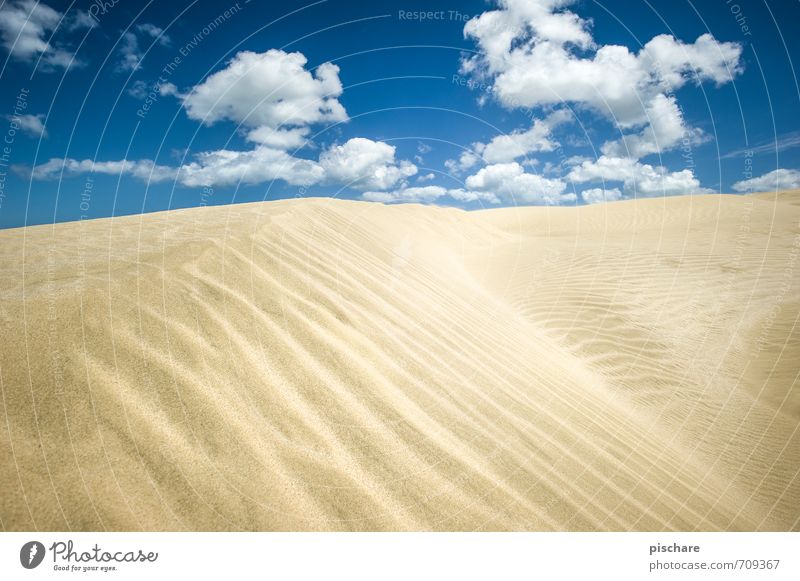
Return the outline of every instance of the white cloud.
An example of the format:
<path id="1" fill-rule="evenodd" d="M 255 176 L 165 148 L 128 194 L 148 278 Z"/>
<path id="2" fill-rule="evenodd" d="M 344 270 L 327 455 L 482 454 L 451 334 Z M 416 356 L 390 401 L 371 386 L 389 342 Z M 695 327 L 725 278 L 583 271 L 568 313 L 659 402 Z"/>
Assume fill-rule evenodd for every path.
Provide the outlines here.
<path id="1" fill-rule="evenodd" d="M 179 97 L 179 98 L 183 97 L 180 94 L 176 85 L 170 82 L 165 82 L 157 84 L 157 88 L 159 95 L 164 96 L 170 95 Z"/>
<path id="2" fill-rule="evenodd" d="M 137 70 L 140 66 L 140 61 L 142 56 L 138 46 L 138 40 L 135 33 L 128 32 L 123 35 L 120 46 L 121 58 L 117 65 L 117 70 L 122 71 L 130 71 Z"/>
<path id="3" fill-rule="evenodd" d="M 746 155 L 757 155 L 765 153 L 777 154 L 779 152 L 800 146 L 800 131 L 794 131 L 776 137 L 772 140 L 759 143 L 750 147 L 740 149 L 729 152 L 727 154 L 720 156 L 720 159 L 728 159 Z"/>
<path id="4" fill-rule="evenodd" d="M 741 48 L 737 43 L 719 43 L 709 34 L 702 35 L 693 44 L 686 44 L 668 35 L 657 36 L 645 45 L 638 54 L 631 53 L 627 47 L 615 45 L 595 46 L 588 32 L 589 23 L 568 11 L 550 14 L 568 24 L 562 34 L 537 34 L 537 20 L 545 10 L 554 10 L 572 3 L 568 0 L 529 2 L 522 0 L 500 0 L 501 10 L 488 12 L 468 22 L 464 34 L 475 39 L 481 51 L 463 61 L 465 72 L 489 74 L 493 79 L 493 91 L 502 104 L 512 108 L 557 104 L 567 101 L 586 104 L 606 115 L 615 118 L 621 126 L 628 127 L 646 122 L 644 107 L 652 97 L 668 89 L 675 90 L 691 79 L 712 80 L 719 84 L 729 81 L 738 71 Z M 507 26 L 501 39 L 491 27 L 483 27 L 482 20 L 489 19 L 505 19 Z M 591 48 L 592 56 L 582 56 L 565 39 L 583 48 Z"/>
<path id="5" fill-rule="evenodd" d="M 405 179 L 416 174 L 419 168 L 407 161 L 396 162 L 395 157 L 396 148 L 383 142 L 362 138 L 354 138 L 341 145 L 334 145 L 321 154 L 319 162 L 325 173 L 327 181 L 344 184 L 356 190 L 387 190 L 394 187 Z"/>
<path id="6" fill-rule="evenodd" d="M 692 43 L 685 43 L 668 35 L 655 36 L 636 54 L 624 46 L 596 44 L 590 33 L 591 23 L 566 9 L 573 0 L 499 0 L 499 10 L 488 11 L 468 22 L 463 32 L 478 43 L 478 54 L 462 59 L 462 72 L 488 80 L 492 94 L 507 108 L 544 107 L 569 102 L 591 109 L 615 123 L 622 134 L 619 139 L 605 143 L 597 160 L 573 160 L 569 178 L 578 183 L 607 180 L 622 183 L 625 194 L 647 196 L 706 192 L 690 169 L 673 172 L 638 161 L 642 157 L 668 150 L 682 144 L 694 145 L 706 139 L 701 130 L 688 127 L 673 92 L 689 82 L 711 81 L 719 85 L 731 81 L 740 71 L 741 46 L 736 43 L 718 42 L 709 34 L 703 34 Z M 557 179 L 551 188 L 533 187 L 533 176 L 510 164 L 498 163 L 491 172 L 486 167 L 467 180 L 467 186 L 492 177 L 512 192 L 542 191 L 539 197 L 550 203 L 563 193 Z M 490 163 L 519 158 L 519 152 L 538 146 L 547 149 L 550 138 L 534 126 L 530 130 L 498 138 L 482 149 L 478 143 L 476 149 Z M 592 188 L 586 195 L 593 200 L 603 191 Z M 615 189 L 605 191 L 605 197 L 617 195 Z"/>
<path id="7" fill-rule="evenodd" d="M 43 114 L 34 115 L 30 114 L 16 116 L 12 115 L 5 116 L 9 121 L 23 131 L 34 137 L 45 138 L 47 137 L 47 132 L 43 124 L 44 116 Z"/>
<path id="8" fill-rule="evenodd" d="M 491 192 L 483 192 L 459 188 L 457 189 L 448 189 L 448 196 L 459 201 L 470 202 L 481 200 L 494 204 L 499 204 L 501 201 L 498 196 Z"/>
<path id="9" fill-rule="evenodd" d="M 738 192 L 747 192 L 776 191 L 800 188 L 800 171 L 792 169 L 776 169 L 764 175 L 754 178 L 737 182 L 733 185 L 733 189 Z"/>
<path id="10" fill-rule="evenodd" d="M 424 164 L 424 155 L 430 152 L 433 148 L 427 144 L 420 141 L 417 146 L 417 153 L 414 157 L 414 160 L 420 165 Z"/>
<path id="11" fill-rule="evenodd" d="M 466 179 L 465 184 L 469 191 L 488 193 L 510 202 L 554 205 L 575 200 L 574 194 L 565 194 L 566 185 L 563 181 L 556 179 L 549 179 L 538 175 L 526 173 L 521 165 L 516 162 L 488 165 Z"/>
<path id="12" fill-rule="evenodd" d="M 685 133 L 697 138 L 697 131 L 686 127 L 683 118 L 671 93 L 690 81 L 712 81 L 717 84 L 729 82 L 740 70 L 741 46 L 736 43 L 716 41 L 710 34 L 704 34 L 688 44 L 667 35 L 655 36 L 636 54 L 623 45 L 596 45 L 589 32 L 590 23 L 564 8 L 574 2 L 570 0 L 499 0 L 500 9 L 484 13 L 465 24 L 464 33 L 478 43 L 479 53 L 462 60 L 462 72 L 491 80 L 491 93 L 507 108 L 546 106 L 570 102 L 588 107 L 613 121 L 621 130 L 642 129 L 639 133 L 624 137 L 624 141 L 607 144 L 607 153 L 620 157 L 627 144 L 629 154 L 637 158 L 675 146 Z"/>
<path id="13" fill-rule="evenodd" d="M 650 40 L 639 53 L 639 60 L 642 67 L 651 71 L 655 78 L 667 87 L 675 89 L 683 85 L 687 80 L 702 81 L 712 81 L 719 86 L 731 81 L 733 76 L 741 72 L 739 61 L 742 50 L 738 43 L 726 42 L 718 42 L 711 34 L 707 33 L 698 37 L 694 43 L 686 44 L 670 35 L 664 34 L 659 35 Z"/>
<path id="14" fill-rule="evenodd" d="M 308 143 L 307 136 L 311 130 L 307 127 L 298 127 L 290 129 L 276 129 L 266 126 L 262 126 L 248 132 L 247 137 L 248 140 L 275 148 L 285 150 L 302 148 Z"/>
<path id="15" fill-rule="evenodd" d="M 73 9 L 69 11 L 69 16 L 66 20 L 67 28 L 70 32 L 78 30 L 89 29 L 95 28 L 97 25 L 97 21 L 93 15 L 88 11 L 78 10 Z"/>
<path id="16" fill-rule="evenodd" d="M 246 151 L 219 150 L 198 154 L 197 160 L 181 167 L 179 171 L 179 180 L 183 185 L 194 187 L 209 185 L 223 186 L 241 183 L 252 184 L 267 182 L 279 179 L 292 185 L 307 186 L 318 183 L 326 176 L 323 168 L 315 161 L 294 157 L 284 151 L 264 146 L 258 146 L 254 149 Z"/>
<path id="17" fill-rule="evenodd" d="M 150 84 L 142 80 L 135 80 L 127 90 L 128 95 L 140 100 L 146 100 L 148 96 L 152 98 L 156 95 L 165 96 L 172 95 L 180 98 L 181 96 L 176 85 L 170 82 L 163 82 L 157 81 L 156 83 Z"/>
<path id="18" fill-rule="evenodd" d="M 75 11 L 74 16 L 66 17 L 46 4 L 33 0 L 8 0 L 0 5 L 0 41 L 13 58 L 21 61 L 34 62 L 37 58 L 41 58 L 40 64 L 46 69 L 60 67 L 65 69 L 82 64 L 74 59 L 74 53 L 67 48 L 51 44 L 52 36 L 60 26 L 68 30 L 87 29 L 93 27 L 93 22 L 84 11 Z"/>
<path id="19" fill-rule="evenodd" d="M 495 204 L 500 203 L 500 199 L 492 193 L 473 191 L 461 189 L 446 189 L 440 186 L 430 185 L 418 187 L 405 187 L 391 191 L 375 191 L 365 192 L 362 196 L 364 200 L 386 203 L 406 203 L 410 202 L 425 203 L 435 202 L 441 198 L 447 197 L 464 202 L 471 202 L 480 200 Z"/>
<path id="20" fill-rule="evenodd" d="M 144 81 L 139 79 L 134 81 L 128 88 L 126 92 L 131 96 L 135 98 L 140 100 L 144 100 L 152 89 L 151 85 Z"/>
<path id="21" fill-rule="evenodd" d="M 603 155 L 595 161 L 585 161 L 573 168 L 567 178 L 578 183 L 603 181 L 622 182 L 626 193 L 632 197 L 644 197 L 707 193 L 712 191 L 702 187 L 690 168 L 675 172 L 669 172 L 666 168 L 642 163 L 631 158 L 612 157 Z"/>
<path id="22" fill-rule="evenodd" d="M 168 82 L 151 88 L 162 95 L 174 95 L 183 100 L 189 117 L 209 124 L 223 120 L 234 121 L 247 129 L 246 138 L 255 144 L 253 149 L 242 151 L 225 149 L 200 153 L 190 162 L 178 167 L 156 165 L 152 160 L 94 162 L 90 160 L 54 159 L 33 168 L 32 175 L 36 180 L 57 177 L 63 171 L 68 174 L 88 172 L 128 175 L 144 180 L 161 181 L 174 178 L 184 186 L 252 184 L 281 180 L 293 185 L 336 184 L 363 191 L 404 190 L 407 197 L 433 191 L 423 188 L 408 188 L 407 179 L 419 171 L 410 161 L 396 159 L 396 148 L 388 143 L 362 138 L 354 138 L 323 151 L 317 160 L 296 157 L 287 151 L 308 145 L 309 125 L 320 122 L 344 120 L 348 117 L 336 98 L 343 92 L 336 66 L 326 63 L 318 67 L 314 75 L 304 69 L 306 59 L 302 54 L 271 50 L 264 53 L 243 52 L 236 55 L 223 70 L 213 74 L 185 95 L 179 94 L 176 86 Z M 154 38 L 163 38 L 160 29 L 151 25 L 141 25 L 137 30 Z M 133 96 L 141 97 L 148 88 L 143 84 L 135 84 L 131 89 Z"/>
<path id="23" fill-rule="evenodd" d="M 32 175 L 35 179 L 57 178 L 63 169 L 67 175 L 90 172 L 118 175 L 130 175 L 144 181 L 157 182 L 176 178 L 178 183 L 188 187 L 236 185 L 240 183 L 253 184 L 281 180 L 291 185 L 306 186 L 323 183 L 338 184 L 360 190 L 387 190 L 395 187 L 406 188 L 405 179 L 418 171 L 413 164 L 395 159 L 395 148 L 385 143 L 355 137 L 342 145 L 334 146 L 321 154 L 319 161 L 295 157 L 282 149 L 261 144 L 248 151 L 220 150 L 199 153 L 192 162 L 176 167 L 157 165 L 152 160 L 93 162 L 89 160 L 61 159 L 55 158 L 34 168 Z"/>
<path id="24" fill-rule="evenodd" d="M 82 160 L 54 158 L 34 168 L 32 174 L 34 179 L 51 179 L 60 177 L 62 170 L 68 175 L 84 173 L 95 173 L 113 175 L 129 175 L 146 182 L 155 183 L 175 179 L 181 184 L 190 187 L 235 185 L 239 183 L 252 184 L 281 179 L 292 185 L 310 185 L 320 182 L 325 173 L 316 161 L 292 157 L 284 151 L 260 146 L 248 151 L 220 150 L 202 153 L 196 156 L 196 160 L 178 167 L 158 165 L 151 160 L 127 160 L 96 162 L 88 159 Z"/>
<path id="25" fill-rule="evenodd" d="M 482 161 L 488 164 L 507 163 L 533 152 L 546 152 L 555 150 L 559 144 L 551 138 L 552 130 L 559 125 L 571 120 L 572 116 L 569 110 L 563 109 L 552 113 L 544 119 L 536 119 L 530 128 L 524 131 L 515 131 L 511 133 L 497 136 L 487 143 L 476 142 L 472 144 L 473 149 L 462 152 L 457 160 L 452 159 L 445 161 L 445 166 L 450 174 L 459 175 L 473 167 Z M 535 164 L 535 160 L 529 160 L 529 164 Z"/>
<path id="26" fill-rule="evenodd" d="M 167 46 L 171 41 L 170 37 L 166 34 L 165 34 L 163 29 L 150 23 L 142 23 L 136 26 L 137 31 L 156 40 L 160 45 Z"/>
<path id="27" fill-rule="evenodd" d="M 578 155 L 573 155 L 563 161 L 563 165 L 569 167 L 580 164 L 585 161 L 589 161 L 590 159 L 589 157 Z"/>
<path id="28" fill-rule="evenodd" d="M 134 71 L 139 69 L 141 65 L 141 61 L 144 56 L 140 49 L 137 33 L 154 39 L 152 43 L 157 43 L 163 46 L 169 45 L 170 39 L 168 35 L 160 28 L 152 24 L 147 23 L 143 23 L 136 26 L 133 31 L 124 33 L 121 40 L 120 49 L 121 58 L 117 65 L 117 69 L 121 71 Z"/>
<path id="29" fill-rule="evenodd" d="M 429 174 L 422 175 L 416 178 L 416 181 L 421 183 L 423 182 L 430 181 L 434 180 L 436 176 L 432 173 L 427 173 Z"/>
<path id="30" fill-rule="evenodd" d="M 551 139 L 551 132 L 557 126 L 572 119 L 569 110 L 560 110 L 553 113 L 544 119 L 536 119 L 530 129 L 526 131 L 515 131 L 509 134 L 501 135 L 494 138 L 486 145 L 476 144 L 478 150 L 486 163 L 492 164 L 509 162 L 533 152 L 546 152 L 555 150 L 559 144 Z"/>
<path id="31" fill-rule="evenodd" d="M 593 204 L 605 202 L 617 201 L 623 198 L 622 192 L 617 188 L 606 189 L 598 188 L 593 188 L 582 191 L 581 195 L 582 199 L 588 204 Z"/>
<path id="32" fill-rule="evenodd" d="M 682 113 L 674 96 L 668 96 L 659 93 L 645 106 L 648 123 L 639 133 L 624 135 L 618 140 L 605 143 L 601 149 L 602 153 L 614 157 L 622 157 L 627 156 L 637 159 L 651 154 L 665 152 L 684 142 L 687 146 L 700 144 L 706 139 L 702 131 L 686 127 Z"/>
<path id="33" fill-rule="evenodd" d="M 522 36 L 529 36 L 538 40 L 560 46 L 570 43 L 583 48 L 589 48 L 593 42 L 587 29 L 588 23 L 569 11 L 556 12 L 571 3 L 570 0 L 500 0 L 501 10 L 485 12 L 467 23 L 464 30 L 465 35 L 477 38 L 489 61 L 489 66 L 493 68 L 502 66 L 502 62 L 513 52 L 514 43 Z M 480 59 L 469 59 L 467 63 L 477 64 Z"/>
<path id="34" fill-rule="evenodd" d="M 82 160 L 53 158 L 48 161 L 33 168 L 32 177 L 36 179 L 52 179 L 57 178 L 61 175 L 62 171 L 67 174 L 95 173 L 111 175 L 130 175 L 147 182 L 158 182 L 173 179 L 177 169 L 166 166 L 157 165 L 150 160 L 140 160 L 134 161 L 126 160 L 97 162 L 88 159 Z"/>
<path id="35" fill-rule="evenodd" d="M 466 150 L 462 152 L 457 160 L 452 160 L 452 159 L 445 161 L 445 167 L 449 173 L 456 176 L 473 167 L 480 162 L 480 157 L 473 151 Z M 482 144 L 473 144 L 481 148 Z"/>
<path id="36" fill-rule="evenodd" d="M 369 191 L 362 194 L 362 198 L 366 200 L 386 203 L 409 202 L 431 202 L 443 196 L 447 195 L 447 190 L 439 186 L 430 185 L 419 187 L 406 187 L 398 190 L 387 192 Z"/>
<path id="37" fill-rule="evenodd" d="M 342 93 L 342 86 L 338 76 L 339 68 L 331 63 L 321 64 L 313 74 L 305 69 L 307 58 L 299 52 L 289 53 L 273 49 L 263 53 L 246 51 L 238 53 L 223 69 L 211 75 L 202 83 L 194 87 L 183 99 L 187 114 L 191 118 L 209 125 L 222 120 L 229 120 L 253 128 L 265 126 L 275 129 L 283 127 L 303 126 L 321 122 L 347 120 L 347 115 L 344 108 L 337 99 Z"/>

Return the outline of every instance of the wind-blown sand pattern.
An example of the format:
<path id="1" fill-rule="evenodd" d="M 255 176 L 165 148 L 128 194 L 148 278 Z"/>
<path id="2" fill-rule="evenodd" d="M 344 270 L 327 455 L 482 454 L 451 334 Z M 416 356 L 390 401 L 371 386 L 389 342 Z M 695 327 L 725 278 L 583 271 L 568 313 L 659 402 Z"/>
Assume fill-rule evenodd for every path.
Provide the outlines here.
<path id="1" fill-rule="evenodd" d="M 800 399 L 797 386 L 800 357 L 800 192 L 746 196 L 701 196 L 634 201 L 579 208 L 512 208 L 473 212 L 431 207 L 310 199 L 204 208 L 0 232 L 1 306 L 0 515 L 2 529 L 84 530 L 800 530 Z"/>

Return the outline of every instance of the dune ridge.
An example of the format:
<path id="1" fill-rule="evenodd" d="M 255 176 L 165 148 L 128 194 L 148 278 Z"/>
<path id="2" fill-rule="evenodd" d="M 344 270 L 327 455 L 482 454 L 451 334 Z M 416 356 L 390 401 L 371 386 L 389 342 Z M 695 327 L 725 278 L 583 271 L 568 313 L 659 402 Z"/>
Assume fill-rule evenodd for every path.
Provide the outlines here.
<path id="1" fill-rule="evenodd" d="M 800 530 L 800 399 L 798 395 L 800 286 L 800 192 L 746 196 L 699 196 L 631 201 L 576 208 L 510 208 L 479 211 L 321 199 L 302 199 L 183 210 L 0 232 L 2 347 L 0 351 L 0 449 L 0 527 L 13 530 Z"/>

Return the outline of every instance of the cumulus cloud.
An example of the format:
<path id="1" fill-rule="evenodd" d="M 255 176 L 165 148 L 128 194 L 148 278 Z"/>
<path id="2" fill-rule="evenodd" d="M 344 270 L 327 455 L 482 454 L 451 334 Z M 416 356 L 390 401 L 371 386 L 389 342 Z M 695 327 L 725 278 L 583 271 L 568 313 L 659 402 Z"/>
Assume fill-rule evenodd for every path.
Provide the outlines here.
<path id="1" fill-rule="evenodd" d="M 457 176 L 468 170 L 478 164 L 481 158 L 474 151 L 466 150 L 462 152 L 457 160 L 449 160 L 445 161 L 445 167 L 449 173 Z M 478 143 L 474 145 L 480 148 L 482 144 Z"/>
<path id="2" fill-rule="evenodd" d="M 284 150 L 293 149 L 298 149 L 304 146 L 308 143 L 307 136 L 310 132 L 309 127 L 297 127 L 289 129 L 277 129 L 267 126 L 261 126 L 248 132 L 246 137 L 250 141 L 271 147 Z"/>
<path id="3" fill-rule="evenodd" d="M 699 181 L 690 169 L 672 172 L 661 166 L 655 167 L 630 158 L 611 157 L 603 155 L 594 161 L 585 161 L 573 168 L 568 176 L 571 181 L 579 183 L 605 181 L 622 182 L 626 193 L 633 197 L 644 197 L 707 193 L 712 191 L 701 187 Z"/>
<path id="4" fill-rule="evenodd" d="M 386 192 L 367 191 L 362 194 L 362 198 L 366 200 L 386 203 L 409 202 L 431 202 L 443 196 L 447 195 L 447 190 L 439 186 L 430 185 L 419 187 L 405 187 L 398 190 Z"/>
<path id="5" fill-rule="evenodd" d="M 747 192 L 776 191 L 800 188 L 800 171 L 792 169 L 781 169 L 779 168 L 761 176 L 737 182 L 733 185 L 733 189 L 738 192 Z"/>
<path id="6" fill-rule="evenodd" d="M 546 152 L 555 150 L 559 143 L 551 139 L 552 130 L 559 125 L 572 119 L 571 113 L 567 110 L 560 110 L 553 113 L 544 119 L 536 119 L 530 129 L 523 131 L 515 131 L 509 134 L 501 135 L 494 138 L 487 144 L 476 144 L 476 148 L 485 162 L 491 164 L 509 162 L 534 152 Z"/>
<path id="7" fill-rule="evenodd" d="M 245 138 L 255 144 L 253 149 L 242 151 L 225 149 L 200 153 L 189 162 L 178 167 L 158 165 L 151 160 L 94 161 L 56 158 L 33 168 L 32 176 L 37 179 L 87 172 L 128 175 L 144 180 L 157 182 L 172 179 L 185 186 L 252 184 L 280 180 L 292 185 L 339 184 L 363 191 L 404 190 L 404 196 L 430 197 L 433 190 L 408 188 L 407 179 L 419 171 L 410 161 L 396 159 L 396 147 L 383 142 L 357 137 L 322 151 L 318 160 L 306 159 L 287 153 L 307 145 L 311 124 L 329 121 L 342 121 L 348 118 L 337 98 L 342 92 L 337 67 L 329 63 L 322 64 L 313 74 L 305 69 L 306 59 L 302 54 L 271 50 L 264 53 L 239 52 L 225 67 L 182 95 L 174 85 L 168 83 L 154 87 L 161 95 L 172 94 L 183 100 L 188 117 L 209 124 L 225 120 L 234 122 L 246 129 Z M 137 32 L 163 40 L 162 31 L 153 25 L 139 25 Z M 135 85 L 133 94 L 138 96 L 146 90 L 146 85 Z M 128 66 L 137 66 L 138 58 L 131 58 Z"/>
<path id="8" fill-rule="evenodd" d="M 486 12 L 466 23 L 464 35 L 475 40 L 479 49 L 478 53 L 462 60 L 462 72 L 490 80 L 491 93 L 507 108 L 530 108 L 570 102 L 587 107 L 610 119 L 623 131 L 641 130 L 606 145 L 604 153 L 618 157 L 627 156 L 638 158 L 674 147 L 687 134 L 695 142 L 702 134 L 687 126 L 672 92 L 689 82 L 711 81 L 719 85 L 728 82 L 740 72 L 741 45 L 730 42 L 719 42 L 709 34 L 703 34 L 692 43 L 685 43 L 668 35 L 655 36 L 637 54 L 619 45 L 597 45 L 590 34 L 590 22 L 567 10 L 573 0 L 499 0 L 500 9 Z"/>
<path id="9" fill-rule="evenodd" d="M 189 187 L 236 185 L 240 183 L 253 184 L 280 179 L 292 185 L 308 186 L 320 182 L 324 176 L 324 172 L 317 162 L 293 157 L 284 151 L 262 147 L 247 151 L 219 150 L 201 153 L 191 162 L 178 167 L 159 165 L 150 160 L 125 160 L 96 162 L 88 159 L 82 160 L 54 158 L 33 168 L 32 177 L 36 179 L 56 179 L 63 173 L 69 175 L 92 173 L 121 176 L 128 175 L 149 183 L 155 183 L 172 180 Z"/>
<path id="10" fill-rule="evenodd" d="M 605 143 L 601 149 L 602 153 L 610 156 L 621 157 L 627 156 L 637 159 L 656 153 L 667 151 L 680 144 L 695 145 L 702 143 L 707 139 L 703 132 L 699 129 L 686 127 L 682 112 L 679 108 L 675 97 L 657 94 L 645 107 L 648 124 L 639 133 L 624 135 L 618 140 Z"/>
<path id="11" fill-rule="evenodd" d="M 488 165 L 466 179 L 465 184 L 469 191 L 477 192 L 490 193 L 509 202 L 554 205 L 576 200 L 574 194 L 564 193 L 567 185 L 559 179 L 550 179 L 534 174 L 526 173 L 523 167 L 517 162 Z"/>
<path id="12" fill-rule="evenodd" d="M 411 202 L 430 203 L 445 197 L 464 202 L 471 202 L 480 200 L 495 204 L 500 203 L 500 199 L 493 193 L 473 191 L 462 189 L 447 189 L 440 186 L 431 185 L 418 187 L 404 187 L 396 190 L 376 192 L 372 191 L 363 193 L 361 197 L 365 200 L 386 203 L 406 203 Z"/>
<path id="13" fill-rule="evenodd" d="M 395 158 L 396 148 L 383 142 L 362 138 L 354 138 L 341 145 L 335 145 L 322 153 L 319 162 L 324 171 L 328 181 L 347 185 L 356 190 L 388 190 L 407 178 L 416 174 L 419 168 L 407 161 L 398 162 Z"/>
<path id="14" fill-rule="evenodd" d="M 16 125 L 19 129 L 34 137 L 43 138 L 47 138 L 47 132 L 44 126 L 43 121 L 45 117 L 43 114 L 34 115 L 30 114 L 23 115 L 9 115 L 5 117 L 12 123 Z"/>
<path id="15" fill-rule="evenodd" d="M 271 50 L 264 53 L 240 52 L 225 67 L 185 94 L 180 94 L 174 84 L 166 83 L 153 87 L 160 95 L 172 94 L 183 100 L 189 117 L 210 124 L 224 120 L 236 122 L 246 130 L 245 138 L 255 144 L 251 150 L 212 150 L 195 155 L 191 161 L 178 167 L 158 165 L 151 160 L 94 161 L 56 158 L 33 168 L 32 175 L 36 180 L 87 172 L 127 175 L 154 182 L 172 179 L 185 186 L 252 184 L 281 180 L 292 185 L 338 184 L 363 191 L 408 190 L 406 179 L 419 171 L 413 163 L 396 159 L 396 148 L 386 143 L 358 137 L 324 150 L 318 160 L 301 158 L 288 152 L 308 145 L 311 124 L 327 121 L 340 121 L 348 118 L 337 98 L 342 92 L 337 67 L 329 63 L 319 66 L 314 75 L 304 69 L 306 59 L 302 54 Z M 157 27 L 147 26 L 140 31 L 156 38 L 163 36 Z M 148 89 L 144 83 L 132 87 L 133 96 L 140 96 Z"/>
<path id="16" fill-rule="evenodd" d="M 153 83 L 149 83 L 142 80 L 135 80 L 127 90 L 128 95 L 140 100 L 145 100 L 149 97 L 152 99 L 155 95 L 166 96 L 174 96 L 182 98 L 176 85 L 170 82 L 163 82 L 160 80 Z"/>
<path id="17" fill-rule="evenodd" d="M 319 183 L 324 177 L 324 170 L 314 161 L 294 157 L 282 150 L 260 146 L 252 150 L 246 151 L 218 150 L 199 154 L 196 161 L 180 167 L 178 177 L 181 184 L 192 187 L 208 185 L 223 186 L 241 183 L 252 184 L 267 182 L 279 179 L 291 185 L 307 186 Z"/>
<path id="18" fill-rule="evenodd" d="M 499 204 L 501 201 L 499 197 L 493 192 L 489 191 L 482 191 L 468 190 L 460 188 L 448 190 L 448 196 L 456 200 L 464 202 L 483 201 L 494 204 Z"/>
<path id="19" fill-rule="evenodd" d="M 623 196 L 622 192 L 617 188 L 606 189 L 598 188 L 591 188 L 593 189 L 588 189 L 581 192 L 581 196 L 585 203 L 592 204 L 622 200 Z"/>
<path id="20" fill-rule="evenodd" d="M 571 120 L 573 116 L 567 109 L 555 111 L 543 119 L 535 119 L 529 129 L 515 131 L 495 137 L 487 143 L 477 142 L 472 144 L 472 150 L 467 150 L 461 153 L 458 159 L 452 159 L 445 161 L 445 166 L 449 173 L 458 176 L 477 165 L 481 161 L 488 164 L 506 163 L 510 162 L 534 152 L 547 152 L 555 150 L 559 144 L 550 137 L 555 127 Z"/>
<path id="21" fill-rule="evenodd" d="M 348 120 L 346 111 L 337 99 L 342 93 L 343 89 L 338 76 L 339 68 L 331 63 L 320 64 L 313 74 L 304 68 L 308 60 L 300 52 L 288 53 L 281 50 L 273 49 L 263 53 L 244 51 L 237 54 L 224 69 L 212 74 L 202 83 L 194 87 L 184 96 L 183 101 L 188 117 L 210 125 L 221 120 L 229 120 L 251 128 L 266 126 L 273 129 L 309 125 L 322 122 L 335 122 Z"/>
<path id="22" fill-rule="evenodd" d="M 262 183 L 281 180 L 291 185 L 306 186 L 324 183 L 347 186 L 360 190 L 387 190 L 397 186 L 406 188 L 405 178 L 415 174 L 418 169 L 412 163 L 395 160 L 395 148 L 385 143 L 362 138 L 354 138 L 341 145 L 334 146 L 322 152 L 318 161 L 294 156 L 279 148 L 260 145 L 251 150 L 241 151 L 224 149 L 200 153 L 190 162 L 177 167 L 158 165 L 151 160 L 132 161 L 128 160 L 97 162 L 82 160 L 54 158 L 33 168 L 32 176 L 36 179 L 56 178 L 63 172 L 69 175 L 89 172 L 119 175 L 129 175 L 147 182 L 158 182 L 173 179 L 186 187 L 221 186 Z"/>
<path id="23" fill-rule="evenodd" d="M 66 17 L 60 12 L 43 3 L 32 0 L 8 0 L 0 5 L 0 42 L 13 58 L 20 61 L 33 62 L 38 59 L 45 70 L 59 67 L 65 69 L 82 64 L 74 59 L 74 54 L 69 48 L 52 44 L 51 37 L 59 27 L 69 30 L 87 29 L 94 27 L 94 22 L 85 12 L 75 11 L 74 16 Z"/>
<path id="24" fill-rule="evenodd" d="M 690 169 L 675 172 L 638 161 L 646 156 L 663 152 L 684 144 L 695 145 L 708 140 L 703 132 L 687 124 L 673 92 L 690 82 L 724 84 L 741 72 L 741 45 L 731 42 L 718 42 L 711 34 L 703 34 L 690 44 L 668 35 L 655 36 L 636 53 L 623 46 L 597 44 L 590 33 L 591 23 L 567 9 L 574 0 L 499 0 L 499 9 L 485 12 L 467 22 L 463 33 L 478 44 L 478 53 L 462 59 L 462 72 L 485 81 L 494 97 L 509 109 L 546 107 L 568 102 L 592 110 L 614 123 L 620 131 L 620 138 L 602 144 L 600 159 L 574 162 L 568 178 L 577 183 L 607 180 L 622 183 L 625 194 L 646 196 L 706 192 Z M 487 145 L 475 144 L 474 148 L 486 162 L 501 166 L 493 171 L 500 175 L 509 174 L 512 192 L 517 182 L 527 184 L 533 178 L 506 164 L 532 151 L 547 151 L 553 147 L 546 122 L 495 139 Z M 539 191 L 551 192 L 544 199 L 554 200 L 560 192 L 556 189 L 542 188 L 540 183 Z M 587 195 L 593 200 L 604 190 L 591 189 Z M 616 195 L 617 189 L 607 190 L 603 196 Z M 452 161 L 454 170 L 460 165 Z"/>
<path id="25" fill-rule="evenodd" d="M 415 161 L 420 165 L 424 163 L 424 157 L 422 157 L 434 149 L 429 145 L 420 141 L 417 146 L 417 153 L 414 157 Z"/>
<path id="26" fill-rule="evenodd" d="M 177 169 L 166 166 L 156 165 L 152 160 L 139 160 L 135 161 L 127 160 L 97 162 L 89 159 L 82 160 L 53 158 L 48 161 L 33 168 L 32 175 L 33 179 L 52 179 L 57 178 L 63 173 L 69 175 L 85 173 L 94 173 L 112 175 L 130 175 L 147 182 L 160 182 L 175 178 Z"/>
<path id="27" fill-rule="evenodd" d="M 117 65 L 117 70 L 122 71 L 134 71 L 139 69 L 141 65 L 141 61 L 144 56 L 139 46 L 139 36 L 149 37 L 156 43 L 166 47 L 171 42 L 169 37 L 161 28 L 149 23 L 143 23 L 136 26 L 133 30 L 123 34 L 119 50 L 121 57 Z"/>
<path id="28" fill-rule="evenodd" d="M 636 54 L 624 46 L 595 44 L 589 32 L 590 23 L 563 8 L 575 2 L 568 0 L 500 0 L 500 10 L 486 12 L 468 22 L 464 30 L 466 36 L 475 39 L 480 49 L 479 53 L 464 60 L 462 66 L 465 72 L 493 77 L 492 90 L 501 103 L 509 107 L 530 107 L 560 103 L 567 101 L 585 104 L 617 120 L 622 127 L 646 123 L 645 107 L 655 95 L 682 87 L 688 80 L 710 80 L 718 84 L 730 81 L 739 71 L 740 44 L 716 41 L 710 34 L 701 35 L 694 43 L 687 44 L 668 35 L 657 35 Z"/>

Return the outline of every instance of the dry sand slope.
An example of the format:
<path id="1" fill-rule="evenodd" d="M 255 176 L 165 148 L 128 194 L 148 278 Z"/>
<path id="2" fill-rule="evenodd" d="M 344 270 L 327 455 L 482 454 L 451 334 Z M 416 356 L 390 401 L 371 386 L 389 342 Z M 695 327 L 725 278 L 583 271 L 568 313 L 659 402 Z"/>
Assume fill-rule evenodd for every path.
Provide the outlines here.
<path id="1" fill-rule="evenodd" d="M 700 196 L 617 203 L 585 208 L 517 208 L 467 213 L 454 209 L 309 199 L 198 209 L 0 232 L 1 318 L 0 523 L 4 529 L 515 530 L 755 530 L 800 529 L 800 393 L 797 388 L 800 352 L 799 192 L 776 196 Z"/>

